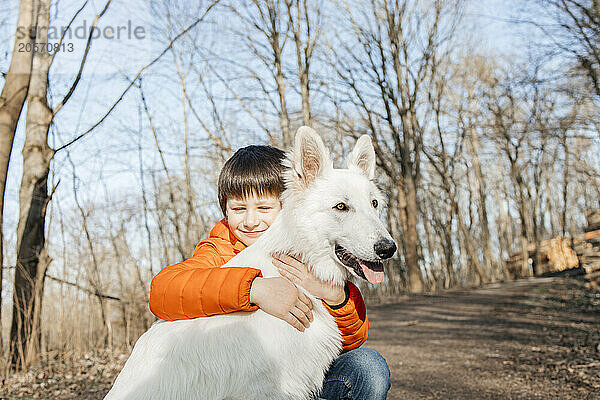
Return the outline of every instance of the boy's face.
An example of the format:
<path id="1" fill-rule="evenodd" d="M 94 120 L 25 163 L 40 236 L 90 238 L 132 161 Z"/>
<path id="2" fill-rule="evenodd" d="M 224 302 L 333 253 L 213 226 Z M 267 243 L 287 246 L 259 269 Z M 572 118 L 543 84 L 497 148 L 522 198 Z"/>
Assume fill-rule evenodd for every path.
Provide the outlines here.
<path id="1" fill-rule="evenodd" d="M 281 203 L 279 197 L 268 195 L 258 196 L 253 192 L 245 198 L 241 199 L 237 198 L 228 198 L 226 204 L 226 220 L 231 230 L 237 238 L 247 246 L 252 244 L 268 229 L 275 219 L 281 209 Z"/>

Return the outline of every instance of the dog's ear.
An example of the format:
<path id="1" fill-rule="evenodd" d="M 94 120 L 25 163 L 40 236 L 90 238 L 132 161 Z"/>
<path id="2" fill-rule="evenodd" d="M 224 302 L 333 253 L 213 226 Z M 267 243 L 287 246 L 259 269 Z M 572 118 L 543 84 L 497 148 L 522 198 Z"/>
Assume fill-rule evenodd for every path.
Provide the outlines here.
<path id="1" fill-rule="evenodd" d="M 295 178 L 302 188 L 306 188 L 319 176 L 328 168 L 332 168 L 332 164 L 324 144 L 321 138 L 316 131 L 311 128 L 306 126 L 301 126 L 298 130 L 295 136 L 295 142 L 293 152 L 293 160 L 292 167 L 294 172 Z"/>
<path id="2" fill-rule="evenodd" d="M 355 167 L 359 168 L 366 177 L 371 180 L 374 176 L 376 160 L 375 159 L 375 153 L 371 139 L 368 135 L 362 135 L 358 140 L 353 150 L 346 159 L 346 164 L 348 168 Z"/>

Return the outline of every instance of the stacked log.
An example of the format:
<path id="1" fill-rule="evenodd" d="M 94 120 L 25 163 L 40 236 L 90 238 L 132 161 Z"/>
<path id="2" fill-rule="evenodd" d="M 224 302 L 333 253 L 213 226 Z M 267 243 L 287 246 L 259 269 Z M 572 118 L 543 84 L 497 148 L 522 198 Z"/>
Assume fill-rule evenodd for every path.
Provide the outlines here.
<path id="1" fill-rule="evenodd" d="M 580 262 L 576 253 L 571 247 L 570 240 L 560 237 L 549 239 L 546 251 L 546 258 L 548 261 L 544 267 L 540 273 L 547 272 L 557 272 L 578 267 Z M 547 271 L 543 271 L 544 268 Z"/>
<path id="2" fill-rule="evenodd" d="M 542 241 L 539 249 L 542 265 L 535 269 L 538 274 L 552 274 L 573 269 L 579 267 L 587 280 L 600 284 L 600 209 L 588 212 L 586 216 L 588 224 L 583 233 L 575 235 L 571 238 L 558 237 Z M 522 268 L 522 256 L 520 252 L 510 256 L 506 265 L 509 274 L 514 278 L 523 277 Z M 528 262 L 532 266 L 535 259 L 536 249 L 535 244 L 530 244 L 528 248 L 529 257 Z"/>
<path id="3" fill-rule="evenodd" d="M 593 231 L 600 230 L 600 209 L 594 209 L 596 210 L 591 210 L 586 213 L 587 225 L 587 226 L 584 231 L 589 232 Z"/>
<path id="4" fill-rule="evenodd" d="M 596 230 L 590 231 L 580 235 L 576 235 L 574 242 L 574 248 L 577 254 L 580 266 L 585 270 L 586 274 L 591 274 L 600 270 L 600 229 Z"/>
<path id="5" fill-rule="evenodd" d="M 522 269 L 522 253 L 516 253 L 512 254 L 506 262 L 506 269 L 511 279 L 516 279 L 528 276 L 523 274 Z M 530 256 L 528 260 L 530 267 L 533 262 L 530 252 Z"/>
<path id="6" fill-rule="evenodd" d="M 558 272 L 578 267 L 579 263 L 578 257 L 575 251 L 571 247 L 571 242 L 569 238 L 556 237 L 551 239 L 540 242 L 540 253 L 541 265 L 535 269 L 538 275 Z M 511 277 L 516 278 L 524 277 L 522 271 L 522 255 L 520 252 L 510 256 L 506 266 Z M 528 260 L 532 273 L 536 250 L 535 244 L 529 244 L 528 249 L 529 258 Z"/>

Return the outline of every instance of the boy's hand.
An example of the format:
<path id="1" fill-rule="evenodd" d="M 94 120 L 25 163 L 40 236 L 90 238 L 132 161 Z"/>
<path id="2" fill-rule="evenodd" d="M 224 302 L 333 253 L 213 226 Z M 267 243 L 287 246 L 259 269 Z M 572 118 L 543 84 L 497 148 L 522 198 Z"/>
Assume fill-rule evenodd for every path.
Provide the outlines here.
<path id="1" fill-rule="evenodd" d="M 293 283 L 301 286 L 309 293 L 314 296 L 325 301 L 328 305 L 333 306 L 341 304 L 345 299 L 346 295 L 343 286 L 338 286 L 324 282 L 316 278 L 309 270 L 306 264 L 299 260 L 291 256 L 283 254 L 273 254 L 273 263 L 281 275 Z"/>
<path id="2" fill-rule="evenodd" d="M 307 328 L 313 320 L 312 307 L 312 301 L 290 281 L 281 277 L 262 278 L 258 277 L 252 281 L 250 292 L 250 302 L 255 304 L 262 310 L 267 313 L 283 320 L 302 332 Z"/>

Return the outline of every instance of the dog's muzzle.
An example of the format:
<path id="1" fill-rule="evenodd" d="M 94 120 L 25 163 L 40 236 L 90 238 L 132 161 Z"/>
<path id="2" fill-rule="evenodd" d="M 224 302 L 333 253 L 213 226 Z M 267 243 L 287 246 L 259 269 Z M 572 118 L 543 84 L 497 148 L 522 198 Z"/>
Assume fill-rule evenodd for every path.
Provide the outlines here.
<path id="1" fill-rule="evenodd" d="M 368 260 L 360 259 L 337 243 L 335 246 L 335 253 L 339 261 L 347 267 L 351 268 L 356 274 L 358 276 L 374 284 L 377 284 L 382 282 L 384 278 L 384 271 L 383 262 L 380 260 Z"/>

